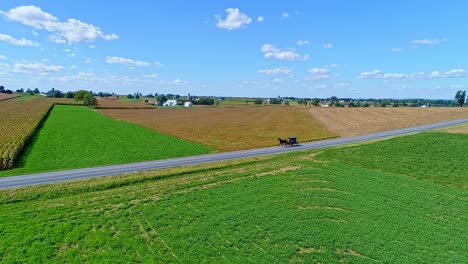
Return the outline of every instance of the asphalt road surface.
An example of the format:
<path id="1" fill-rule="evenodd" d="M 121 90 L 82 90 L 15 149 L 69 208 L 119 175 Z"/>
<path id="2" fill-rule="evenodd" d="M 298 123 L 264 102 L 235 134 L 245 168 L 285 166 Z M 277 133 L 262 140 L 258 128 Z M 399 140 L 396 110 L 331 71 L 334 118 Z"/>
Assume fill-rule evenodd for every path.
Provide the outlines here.
<path id="1" fill-rule="evenodd" d="M 33 185 L 52 183 L 65 181 L 119 174 L 140 171 L 157 169 L 205 163 L 238 159 L 259 156 L 297 151 L 311 149 L 315 149 L 348 144 L 386 138 L 445 127 L 464 123 L 468 123 L 468 119 L 457 120 L 420 126 L 406 128 L 387 131 L 351 137 L 324 140 L 312 142 L 304 143 L 290 147 L 282 147 L 278 146 L 230 152 L 218 153 L 187 157 L 125 164 L 79 169 L 32 174 L 7 177 L 0 178 L 0 189 L 12 188 Z"/>

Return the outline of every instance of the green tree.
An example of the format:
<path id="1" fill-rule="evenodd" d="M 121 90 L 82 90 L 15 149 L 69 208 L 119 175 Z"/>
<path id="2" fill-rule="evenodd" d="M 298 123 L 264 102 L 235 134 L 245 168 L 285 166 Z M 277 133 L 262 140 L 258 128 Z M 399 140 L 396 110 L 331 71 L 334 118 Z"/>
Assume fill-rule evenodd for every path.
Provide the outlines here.
<path id="1" fill-rule="evenodd" d="M 466 98 L 466 91 L 464 90 L 465 91 L 460 90 L 459 92 L 458 90 L 455 96 L 455 99 L 460 107 L 462 107 L 465 102 Z"/>
<path id="2" fill-rule="evenodd" d="M 67 98 L 74 98 L 74 93 L 70 91 L 66 93 L 65 96 Z"/>
<path id="3" fill-rule="evenodd" d="M 1 86 L 0 87 L 0 93 L 4 93 L 5 91 L 5 89 L 3 85 Z"/>
<path id="4" fill-rule="evenodd" d="M 97 100 L 94 96 L 93 94 L 88 92 L 88 93 L 84 95 L 83 101 L 84 105 L 90 107 L 88 108 L 93 108 L 97 106 L 98 104 Z"/>
<path id="5" fill-rule="evenodd" d="M 316 106 L 320 106 L 321 102 L 320 99 L 316 98 L 314 98 L 311 102 L 312 105 Z"/>
<path id="6" fill-rule="evenodd" d="M 254 101 L 254 103 L 259 105 L 263 104 L 263 100 L 260 98 L 256 98 Z"/>
<path id="7" fill-rule="evenodd" d="M 32 91 L 36 94 L 39 94 L 40 92 L 38 88 L 36 88 Z"/>
<path id="8" fill-rule="evenodd" d="M 156 100 L 162 103 L 166 102 L 168 99 L 164 94 L 159 94 L 161 95 L 157 95 L 156 99 L 158 99 Z"/>
<path id="9" fill-rule="evenodd" d="M 79 90 L 74 93 L 74 97 L 73 97 L 75 101 L 84 101 L 84 96 L 89 93 L 91 92 L 84 90 Z"/>

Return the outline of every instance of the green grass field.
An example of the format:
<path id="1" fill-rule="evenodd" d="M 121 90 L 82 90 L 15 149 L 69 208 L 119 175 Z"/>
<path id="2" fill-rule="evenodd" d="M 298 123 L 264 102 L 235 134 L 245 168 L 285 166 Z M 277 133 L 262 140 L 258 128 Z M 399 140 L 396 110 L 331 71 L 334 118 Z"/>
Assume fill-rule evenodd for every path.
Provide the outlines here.
<path id="1" fill-rule="evenodd" d="M 106 117 L 85 107 L 56 105 L 53 109 L 45 123 L 33 140 L 32 144 L 26 151 L 19 163 L 18 168 L 0 172 L 0 176 L 74 168 L 90 167 L 94 166 L 124 163 L 187 156 L 212 152 L 209 148 L 199 144 L 189 142 L 156 132 L 136 125 Z"/>
<path id="2" fill-rule="evenodd" d="M 465 188 L 468 178 L 466 172 L 458 178 L 459 171 L 451 168 L 466 167 L 467 161 L 466 150 L 468 135 L 452 135 L 444 133 L 424 133 L 364 145 L 326 150 L 320 153 L 308 151 L 245 160 L 178 168 L 12 190 L 0 191 L 0 262 L 92 262 L 99 263 L 132 262 L 165 263 L 169 262 L 276 263 L 294 262 L 317 263 L 468 263 L 468 193 Z M 429 149 L 426 142 L 431 142 L 431 153 L 420 155 Z M 424 177 L 414 171 L 426 172 Z M 354 159 L 349 155 L 361 155 Z M 450 177 L 441 181 L 434 179 Z"/>

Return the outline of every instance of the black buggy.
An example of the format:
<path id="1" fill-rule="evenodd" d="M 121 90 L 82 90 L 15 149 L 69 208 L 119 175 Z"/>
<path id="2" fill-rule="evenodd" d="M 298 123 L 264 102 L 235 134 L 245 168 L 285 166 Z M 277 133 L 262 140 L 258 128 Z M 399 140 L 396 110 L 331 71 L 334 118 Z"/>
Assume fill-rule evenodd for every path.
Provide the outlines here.
<path id="1" fill-rule="evenodd" d="M 299 144 L 296 137 L 288 137 L 288 142 L 287 142 L 289 146 L 299 145 L 297 144 Z"/>

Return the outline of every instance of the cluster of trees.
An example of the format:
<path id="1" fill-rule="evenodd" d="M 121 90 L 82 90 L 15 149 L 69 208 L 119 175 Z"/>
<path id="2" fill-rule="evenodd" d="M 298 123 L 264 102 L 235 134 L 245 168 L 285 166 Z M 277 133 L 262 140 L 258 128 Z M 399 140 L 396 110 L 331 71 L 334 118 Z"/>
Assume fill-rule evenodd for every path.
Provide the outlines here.
<path id="1" fill-rule="evenodd" d="M 11 90 L 7 89 L 4 89 L 6 88 L 2 85 L 1 87 L 0 85 L 0 93 L 12 94 L 13 92 Z"/>

